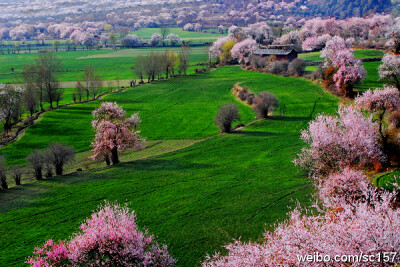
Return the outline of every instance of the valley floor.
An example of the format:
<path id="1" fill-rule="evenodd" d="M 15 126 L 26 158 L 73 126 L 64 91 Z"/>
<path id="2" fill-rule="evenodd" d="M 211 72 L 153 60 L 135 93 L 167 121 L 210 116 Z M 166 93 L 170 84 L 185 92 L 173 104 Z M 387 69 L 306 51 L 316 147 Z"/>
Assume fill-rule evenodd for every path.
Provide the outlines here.
<path id="1" fill-rule="evenodd" d="M 156 235 L 159 242 L 167 244 L 170 252 L 177 260 L 177 266 L 198 266 L 207 253 L 211 254 L 233 239 L 254 240 L 261 238 L 264 229 L 268 229 L 277 221 L 282 221 L 290 206 L 295 206 L 297 200 L 304 205 L 310 204 L 313 190 L 306 172 L 294 166 L 292 160 L 304 145 L 299 137 L 300 132 L 315 115 L 322 112 L 333 113 L 337 107 L 338 99 L 312 83 L 305 80 L 244 71 L 236 66 L 218 68 L 214 72 L 162 81 L 105 97 L 106 101 L 116 101 L 131 113 L 139 110 L 143 120 L 141 133 L 149 139 L 150 149 L 122 156 L 122 164 L 115 167 L 89 166 L 87 170 L 38 182 L 29 183 L 0 194 L 0 266 L 20 266 L 37 245 L 48 239 L 65 239 L 78 229 L 80 223 L 100 204 L 105 200 L 127 203 L 136 213 L 139 226 Z M 74 167 L 84 168 L 93 133 L 90 127 L 91 112 L 100 102 L 66 107 L 48 114 L 38 123 L 29 129 L 18 142 L 0 150 L 12 163 L 23 163 L 25 156 L 33 150 L 42 148 L 51 142 L 62 142 L 73 146 L 80 153 Z M 218 129 L 212 124 L 219 105 L 230 103 L 239 105 L 243 124 L 256 120 L 250 108 L 236 101 L 231 93 L 232 86 L 239 81 L 253 92 L 270 91 L 276 95 L 281 105 L 273 118 L 256 122 L 230 135 L 218 135 Z"/>

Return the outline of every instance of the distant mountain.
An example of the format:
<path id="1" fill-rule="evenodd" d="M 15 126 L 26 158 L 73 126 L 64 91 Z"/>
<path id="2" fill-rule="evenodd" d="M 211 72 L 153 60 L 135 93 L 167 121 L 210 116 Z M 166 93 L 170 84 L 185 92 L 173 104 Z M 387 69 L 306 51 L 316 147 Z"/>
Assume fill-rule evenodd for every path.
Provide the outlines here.
<path id="1" fill-rule="evenodd" d="M 303 12 L 306 14 L 312 16 L 317 16 L 328 17 L 326 16 L 336 17 L 342 19 L 349 17 L 363 17 L 369 15 L 369 14 L 386 12 L 389 13 L 393 10 L 393 3 L 389 0 L 311 0 L 309 4 L 307 5 L 308 9 Z"/>

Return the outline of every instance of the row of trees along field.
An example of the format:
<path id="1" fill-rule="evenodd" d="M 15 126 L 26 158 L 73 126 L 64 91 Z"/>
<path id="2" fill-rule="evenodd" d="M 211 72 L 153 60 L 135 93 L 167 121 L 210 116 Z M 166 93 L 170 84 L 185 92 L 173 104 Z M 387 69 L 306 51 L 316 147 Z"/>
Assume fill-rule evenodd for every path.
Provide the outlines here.
<path id="1" fill-rule="evenodd" d="M 44 103 L 48 103 L 51 110 L 56 103 L 57 107 L 63 98 L 64 89 L 60 88 L 60 83 L 57 78 L 57 74 L 62 71 L 62 62 L 57 57 L 55 53 L 47 52 L 42 53 L 38 53 L 37 59 L 32 63 L 26 65 L 23 69 L 21 86 L 9 85 L 1 85 L 0 104 L 0 119 L 4 124 L 4 134 L 8 133 L 14 125 L 20 121 L 25 111 L 29 112 L 30 118 L 38 109 L 43 112 L 45 109 Z M 190 51 L 190 47 L 183 46 L 178 54 L 171 49 L 167 49 L 163 52 L 151 52 L 146 56 L 140 55 L 134 64 L 133 68 L 133 75 L 139 79 L 139 83 L 143 83 L 146 76 L 148 82 L 154 81 L 156 78 L 161 79 L 164 74 L 167 79 L 176 75 L 186 75 L 189 65 Z M 88 99 L 96 99 L 98 95 L 102 93 L 104 83 L 101 77 L 96 72 L 94 67 L 89 65 L 85 67 L 82 78 L 76 82 L 75 90 L 72 95 L 73 102 L 81 102 L 84 98 Z M 120 79 L 116 77 L 117 86 L 119 87 Z M 136 85 L 136 80 L 133 80 L 132 85 Z"/>

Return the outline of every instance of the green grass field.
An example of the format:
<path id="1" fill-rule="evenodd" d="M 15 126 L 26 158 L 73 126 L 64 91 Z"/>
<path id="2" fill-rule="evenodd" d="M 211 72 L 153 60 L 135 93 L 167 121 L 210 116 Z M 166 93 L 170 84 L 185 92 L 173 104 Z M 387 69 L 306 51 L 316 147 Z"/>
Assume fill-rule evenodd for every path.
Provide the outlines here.
<path id="1" fill-rule="evenodd" d="M 170 33 L 176 34 L 181 37 L 184 41 L 188 41 L 194 44 L 199 43 L 209 42 L 213 42 L 222 36 L 225 36 L 226 34 L 207 33 L 205 32 L 194 32 L 184 31 L 180 28 L 170 28 Z M 160 29 L 158 28 L 143 28 L 136 31 L 131 32 L 131 34 L 135 34 L 144 39 L 150 39 L 153 33 L 160 33 Z"/>
<path id="2" fill-rule="evenodd" d="M 355 58 L 360 58 L 358 59 L 365 58 L 382 57 L 384 54 L 384 52 L 379 50 L 356 49 L 355 49 L 354 52 Z M 320 57 L 321 53 L 322 52 L 313 52 L 309 53 L 303 53 L 299 54 L 299 58 L 301 58 L 308 62 L 317 61 L 322 61 L 324 60 Z"/>
<path id="3" fill-rule="evenodd" d="M 363 65 L 367 71 L 367 75 L 363 83 L 357 84 L 356 86 L 356 90 L 359 91 L 365 91 L 369 89 L 382 88 L 384 83 L 384 81 L 380 80 L 378 72 L 378 67 L 383 63 L 380 61 L 375 61 L 373 62 L 367 62 L 363 63 Z"/>
<path id="4" fill-rule="evenodd" d="M 108 50 L 98 50 L 80 51 L 60 52 L 56 53 L 63 65 L 63 71 L 58 74 L 59 81 L 75 81 L 83 78 L 83 71 L 86 65 L 90 65 L 94 67 L 103 80 L 114 80 L 118 75 L 122 79 L 129 79 L 136 78 L 133 73 L 132 68 L 139 54 L 145 56 L 151 51 L 163 52 L 166 48 L 139 48 L 137 49 L 128 49 L 116 51 Z M 21 73 L 25 64 L 33 63 L 38 54 L 33 53 L 31 54 L 0 55 L 0 83 L 21 83 Z M 191 55 L 189 63 L 193 65 L 208 59 L 208 47 L 193 47 L 191 50 Z M 174 48 L 174 51 L 178 52 L 180 48 Z M 190 72 L 194 73 L 194 68 L 190 68 Z M 10 70 L 14 67 L 14 71 Z"/>
<path id="5" fill-rule="evenodd" d="M 337 106 L 338 99 L 326 93 L 319 87 L 305 80 L 244 71 L 236 66 L 220 68 L 210 73 L 177 78 L 130 89 L 122 93 L 107 96 L 104 100 L 117 101 L 130 113 L 139 111 L 143 120 L 141 133 L 150 140 L 151 148 L 137 153 L 145 153 L 145 158 L 135 161 L 128 155 L 122 158 L 123 163 L 116 167 L 95 169 L 25 185 L 0 194 L 0 236 L 0 266 L 20 266 L 36 245 L 49 238 L 64 239 L 77 230 L 80 222 L 105 199 L 126 203 L 137 212 L 138 224 L 158 236 L 158 240 L 168 245 L 179 266 L 193 266 L 202 261 L 207 253 L 220 250 L 221 246 L 235 238 L 258 240 L 266 227 L 284 218 L 289 206 L 294 206 L 296 199 L 306 205 L 311 198 L 312 188 L 306 173 L 293 165 L 292 160 L 304 145 L 299 138 L 300 130 L 306 127 L 308 121 L 321 112 L 333 113 Z M 73 146 L 80 152 L 77 157 L 81 159 L 90 145 L 93 135 L 90 125 L 90 113 L 101 102 L 95 102 L 88 104 L 76 105 L 47 113 L 40 122 L 30 128 L 18 142 L 0 150 L 6 157 L 9 163 L 22 163 L 25 156 L 34 149 L 44 147 L 53 142 L 63 142 Z M 271 91 L 287 109 L 284 116 L 254 123 L 242 130 L 232 134 L 219 136 L 213 120 L 220 104 L 234 102 L 239 105 L 243 124 L 255 120 L 250 108 L 236 101 L 230 91 L 235 82 L 243 82 L 252 92 Z M 78 160 L 73 167 L 82 167 L 83 161 Z"/>

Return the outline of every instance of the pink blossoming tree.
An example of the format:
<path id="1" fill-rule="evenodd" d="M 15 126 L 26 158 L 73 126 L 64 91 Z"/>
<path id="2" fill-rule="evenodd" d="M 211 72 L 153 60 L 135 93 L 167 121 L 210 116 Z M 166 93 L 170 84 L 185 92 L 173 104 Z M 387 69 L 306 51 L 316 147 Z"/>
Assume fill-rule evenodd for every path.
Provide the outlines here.
<path id="1" fill-rule="evenodd" d="M 257 49 L 258 45 L 256 41 L 250 38 L 248 38 L 240 42 L 235 44 L 231 51 L 231 53 L 232 57 L 238 59 L 239 62 L 245 64 L 249 63 L 250 57 Z"/>
<path id="2" fill-rule="evenodd" d="M 400 89 L 400 55 L 387 54 L 383 57 L 382 62 L 382 64 L 380 65 L 378 69 L 379 75 L 381 79 L 386 80 L 396 86 L 399 91 Z"/>
<path id="3" fill-rule="evenodd" d="M 391 112 L 400 110 L 400 92 L 396 88 L 392 87 L 385 86 L 384 89 L 377 89 L 373 91 L 371 90 L 366 91 L 363 95 L 356 98 L 355 103 L 359 109 L 366 110 L 376 113 L 378 116 L 379 133 L 381 137 L 385 153 L 388 153 L 389 150 L 388 145 L 388 136 L 384 127 L 384 120 L 386 112 Z"/>
<path id="4" fill-rule="evenodd" d="M 351 41 L 349 40 L 346 41 L 340 37 L 336 36 L 327 42 L 326 47 L 322 50 L 321 57 L 325 58 L 324 68 L 334 67 L 336 71 L 333 77 L 338 92 L 345 96 L 352 97 L 354 93 L 353 90 L 354 85 L 356 82 L 364 79 L 366 75 L 366 71 L 362 64 L 361 60 L 356 60 L 351 50 Z"/>
<path id="5" fill-rule="evenodd" d="M 260 244 L 251 242 L 247 243 L 237 241 L 226 246 L 227 254 L 223 255 L 218 253 L 213 256 L 208 256 L 203 264 L 204 267 L 241 266 L 321 266 L 322 262 L 313 262 L 301 261 L 299 257 L 307 255 L 314 255 L 317 251 L 321 256 L 329 255 L 330 259 L 334 259 L 335 255 L 339 255 L 339 260 L 345 255 L 373 254 L 387 252 L 400 252 L 400 209 L 393 208 L 393 202 L 396 192 L 379 194 L 370 187 L 370 198 L 369 202 L 361 201 L 350 203 L 342 201 L 339 208 L 331 209 L 317 215 L 310 215 L 311 211 L 302 212 L 297 208 L 289 214 L 289 219 L 283 223 L 279 224 L 273 232 L 266 232 L 264 241 Z M 332 261 L 325 263 L 330 266 L 366 266 L 366 258 L 361 258 L 359 262 L 350 261 L 347 257 L 348 261 L 342 261 L 336 264 Z M 393 264 L 400 264 L 400 258 L 395 257 Z"/>
<path id="6" fill-rule="evenodd" d="M 167 246 L 161 246 L 154 240 L 154 236 L 144 232 L 139 231 L 136 222 L 136 215 L 125 206 L 107 204 L 100 206 L 99 210 L 93 213 L 92 216 L 83 223 L 80 228 L 82 232 L 73 235 L 69 241 L 56 243 L 51 240 L 47 241 L 42 248 L 39 247 L 35 249 L 34 256 L 29 258 L 27 263 L 34 267 L 57 266 L 158 266 L 162 267 L 173 266 L 175 261 L 170 255 L 167 250 Z"/>
<path id="7" fill-rule="evenodd" d="M 313 121 L 309 123 L 309 128 L 302 132 L 301 137 L 309 146 L 309 148 L 303 148 L 297 159 L 293 163 L 310 170 L 314 173 L 319 174 L 326 174 L 339 171 L 350 166 L 354 168 L 363 168 L 382 161 L 384 157 L 382 152 L 376 125 L 372 122 L 372 118 L 365 118 L 362 113 L 351 106 L 340 106 L 338 112 L 338 116 L 320 115 Z"/>
<path id="8" fill-rule="evenodd" d="M 138 149 L 142 149 L 144 146 L 144 140 L 140 137 L 138 128 L 141 121 L 137 112 L 130 117 L 125 119 L 126 112 L 116 103 L 108 102 L 103 102 L 98 109 L 94 110 L 92 114 L 94 118 L 92 125 L 96 131 L 94 143 L 92 143 L 94 154 L 91 159 L 104 158 L 108 166 L 110 163 L 110 156 L 113 164 L 119 163 L 118 151 L 123 151 L 131 148 Z"/>

